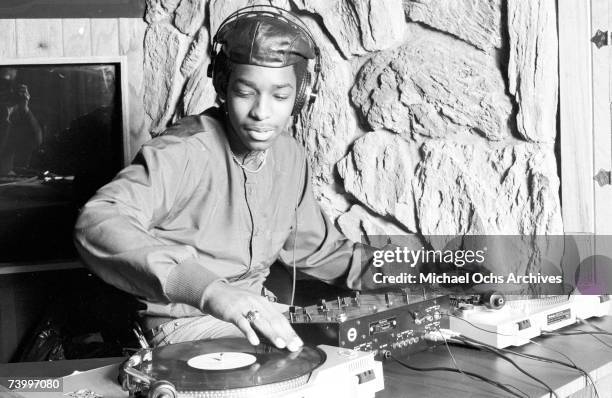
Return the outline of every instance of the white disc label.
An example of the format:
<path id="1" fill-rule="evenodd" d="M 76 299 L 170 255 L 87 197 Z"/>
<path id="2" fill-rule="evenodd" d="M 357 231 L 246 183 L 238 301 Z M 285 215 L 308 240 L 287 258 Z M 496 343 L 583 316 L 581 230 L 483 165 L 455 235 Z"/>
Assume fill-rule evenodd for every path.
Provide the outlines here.
<path id="1" fill-rule="evenodd" d="M 216 353 L 211 353 L 195 356 L 188 360 L 187 363 L 190 367 L 203 370 L 223 370 L 234 369 L 248 366 L 256 362 L 256 356 L 247 353 L 237 352 L 218 352 Z"/>

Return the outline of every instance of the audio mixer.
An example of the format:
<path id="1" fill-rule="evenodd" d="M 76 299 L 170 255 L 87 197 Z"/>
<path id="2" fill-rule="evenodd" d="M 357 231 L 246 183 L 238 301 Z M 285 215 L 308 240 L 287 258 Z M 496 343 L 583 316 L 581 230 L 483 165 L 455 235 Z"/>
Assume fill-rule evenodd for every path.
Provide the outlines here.
<path id="1" fill-rule="evenodd" d="M 448 316 L 449 302 L 448 297 L 432 293 L 412 294 L 407 290 L 399 292 L 388 292 L 381 294 L 361 294 L 355 291 L 348 297 L 339 297 L 330 301 L 320 299 L 316 305 L 304 307 L 290 307 L 286 315 L 295 331 L 306 343 L 331 345 L 363 351 L 372 351 L 379 359 L 394 356 L 403 357 L 424 350 L 437 343 L 423 339 L 425 335 L 441 328 L 448 328 L 449 324 Z"/>

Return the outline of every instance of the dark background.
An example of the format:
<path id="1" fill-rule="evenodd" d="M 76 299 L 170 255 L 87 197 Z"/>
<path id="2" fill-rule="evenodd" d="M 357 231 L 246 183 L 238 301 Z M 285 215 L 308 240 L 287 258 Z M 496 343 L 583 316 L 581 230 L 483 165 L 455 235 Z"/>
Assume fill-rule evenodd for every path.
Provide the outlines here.
<path id="1" fill-rule="evenodd" d="M 143 17 L 145 8 L 145 0 L 2 0 L 0 3 L 0 18 L 92 18 Z"/>

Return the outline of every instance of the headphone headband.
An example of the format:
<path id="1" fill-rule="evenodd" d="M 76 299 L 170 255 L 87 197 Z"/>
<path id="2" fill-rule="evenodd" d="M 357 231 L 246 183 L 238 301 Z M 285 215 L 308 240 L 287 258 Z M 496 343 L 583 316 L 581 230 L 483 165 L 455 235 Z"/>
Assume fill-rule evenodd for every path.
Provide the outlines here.
<path id="1" fill-rule="evenodd" d="M 244 15 L 248 15 L 250 14 L 254 16 L 261 15 L 266 15 L 283 20 L 297 27 L 308 36 L 312 44 L 313 48 L 319 50 L 312 34 L 306 25 L 301 19 L 285 9 L 271 5 L 250 5 L 237 10 L 223 20 L 217 29 L 217 33 L 226 25 Z M 215 35 L 214 42 L 216 39 L 216 33 Z"/>
<path id="2" fill-rule="evenodd" d="M 305 87 L 300 87 L 297 94 L 293 114 L 297 114 L 306 102 L 311 106 L 315 99 L 318 93 L 319 79 L 321 68 L 321 52 L 315 41 L 311 32 L 306 25 L 301 19 L 290 12 L 279 7 L 270 5 L 250 5 L 237 10 L 222 21 L 213 37 L 210 53 L 211 61 L 206 74 L 215 81 L 215 62 L 219 49 L 220 44 L 218 34 L 228 25 L 242 19 L 260 16 L 268 16 L 280 20 L 297 29 L 307 37 L 314 54 L 315 65 L 314 66 L 314 83 L 310 86 L 313 79 L 308 78 L 306 84 L 311 87 L 308 91 Z M 215 88 L 219 87 L 215 83 Z"/>

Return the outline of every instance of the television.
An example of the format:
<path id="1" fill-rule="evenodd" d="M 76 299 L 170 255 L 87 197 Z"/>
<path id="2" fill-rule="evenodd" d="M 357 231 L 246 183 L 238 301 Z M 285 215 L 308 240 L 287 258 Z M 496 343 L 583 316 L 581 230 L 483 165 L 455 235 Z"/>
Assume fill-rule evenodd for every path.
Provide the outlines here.
<path id="1" fill-rule="evenodd" d="M 77 254 L 72 241 L 72 232 L 79 209 L 97 189 L 112 179 L 129 161 L 126 72 L 124 57 L 92 57 L 83 59 L 60 58 L 56 59 L 0 61 L 0 267 L 54 264 L 59 267 L 77 264 Z"/>

